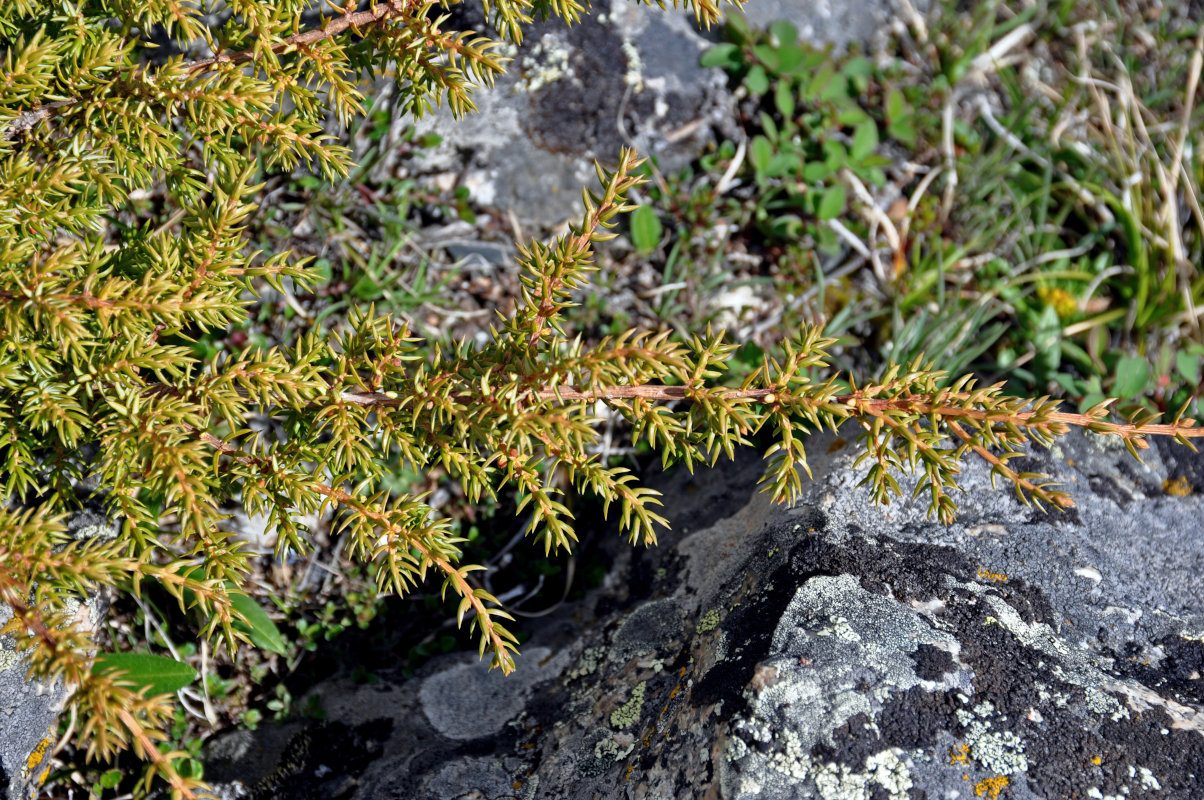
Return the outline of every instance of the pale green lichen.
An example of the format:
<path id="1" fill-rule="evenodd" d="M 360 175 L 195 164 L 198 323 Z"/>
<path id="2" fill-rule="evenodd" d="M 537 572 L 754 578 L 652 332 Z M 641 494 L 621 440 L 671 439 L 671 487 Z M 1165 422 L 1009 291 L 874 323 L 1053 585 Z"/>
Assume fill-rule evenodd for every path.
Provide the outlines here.
<path id="1" fill-rule="evenodd" d="M 17 665 L 21 662 L 21 656 L 16 650 L 0 645 L 0 672 L 6 671 Z"/>
<path id="2" fill-rule="evenodd" d="M 1114 795 L 1110 794 L 1104 795 L 1098 787 L 1090 787 L 1087 791 L 1087 797 L 1093 800 L 1127 800 L 1127 793 Z"/>
<path id="3" fill-rule="evenodd" d="M 696 627 L 696 631 L 701 634 L 709 632 L 717 628 L 720 622 L 720 612 L 716 609 L 712 609 L 704 614 L 700 619 Z"/>
<path id="4" fill-rule="evenodd" d="M 545 35 L 542 40 L 531 49 L 530 54 L 523 57 L 520 62 L 522 81 L 514 87 L 516 92 L 534 93 L 546 85 L 574 76 L 570 61 L 571 51 L 555 37 L 551 35 Z"/>
<path id="5" fill-rule="evenodd" d="M 1085 689 L 1086 707 L 1095 713 L 1108 715 L 1113 722 L 1122 719 L 1130 719 L 1129 710 L 1120 703 L 1115 697 L 1097 688 L 1090 687 Z"/>
<path id="6" fill-rule="evenodd" d="M 865 771 L 854 771 L 846 765 L 826 764 L 814 772 L 814 778 L 819 795 L 826 800 L 870 800 L 881 788 L 891 800 L 908 800 L 913 783 L 907 764 L 892 750 L 885 750 L 867 758 Z"/>
<path id="7" fill-rule="evenodd" d="M 602 739 L 595 745 L 594 756 L 600 760 L 618 761 L 624 758 L 634 750 L 636 739 L 631 734 L 619 733 L 612 737 L 608 736 Z"/>
<path id="8" fill-rule="evenodd" d="M 727 741 L 726 750 L 726 756 L 729 761 L 738 761 L 746 756 L 750 752 L 748 747 L 744 741 L 738 736 L 730 736 Z"/>
<path id="9" fill-rule="evenodd" d="M 594 673 L 604 658 L 606 653 L 605 649 L 600 647 L 587 648 L 583 651 L 578 665 L 566 675 L 568 680 L 573 680 L 585 677 Z"/>
<path id="10" fill-rule="evenodd" d="M 970 746 L 970 755 L 986 769 L 994 774 L 1006 776 L 1027 771 L 1027 758 L 1025 754 L 1023 741 L 1012 731 L 992 731 L 990 722 L 987 718 L 993 714 L 995 709 L 991 703 L 985 702 L 975 706 L 972 712 L 962 708 L 956 712 L 959 722 L 965 729 L 964 738 Z"/>
<path id="11" fill-rule="evenodd" d="M 984 733 L 975 738 L 971 748 L 971 755 L 989 771 L 1005 776 L 1027 771 L 1027 761 L 1022 740 L 1014 733 L 1010 731 Z"/>
<path id="12" fill-rule="evenodd" d="M 646 690 L 646 682 L 642 681 L 634 687 L 630 699 L 621 707 L 613 712 L 610 717 L 610 722 L 615 728 L 622 729 L 628 728 L 639 720 Z"/>
<path id="13" fill-rule="evenodd" d="M 625 84 L 631 87 L 637 93 L 642 92 L 644 87 L 643 70 L 643 63 L 638 50 L 632 41 L 624 37 L 622 44 L 622 49 L 626 58 L 627 68 L 624 77 Z"/>
<path id="14" fill-rule="evenodd" d="M 786 728 L 777 737 L 778 748 L 770 757 L 769 766 L 775 770 L 791 778 L 795 781 L 801 781 L 807 778 L 811 764 L 811 759 L 796 733 Z M 770 741 L 772 734 L 767 728 L 760 732 L 759 740 Z"/>
<path id="15" fill-rule="evenodd" d="M 831 624 L 816 631 L 816 636 L 831 636 L 845 641 L 856 642 L 861 641 L 861 637 L 852 627 L 844 616 L 837 616 L 831 620 Z"/>
<path id="16" fill-rule="evenodd" d="M 1068 706 L 1069 702 L 1069 697 L 1063 693 L 1049 691 L 1049 686 L 1041 682 L 1036 682 L 1035 685 L 1038 691 L 1038 698 L 1044 702 L 1050 702 L 1059 707 L 1064 708 Z"/>

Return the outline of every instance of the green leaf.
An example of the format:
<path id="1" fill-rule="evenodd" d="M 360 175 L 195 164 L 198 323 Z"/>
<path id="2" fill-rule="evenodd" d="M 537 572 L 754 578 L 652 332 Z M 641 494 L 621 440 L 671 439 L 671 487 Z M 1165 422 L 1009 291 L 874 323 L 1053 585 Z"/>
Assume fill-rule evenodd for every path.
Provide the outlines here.
<path id="1" fill-rule="evenodd" d="M 1045 306 L 1037 318 L 1035 329 L 1032 334 L 1032 342 L 1037 355 L 1036 362 L 1043 369 L 1051 372 L 1058 369 L 1061 363 L 1062 351 L 1060 345 L 1062 334 L 1061 322 L 1055 309 L 1051 306 Z"/>
<path id="2" fill-rule="evenodd" d="M 847 165 L 849 160 L 849 156 L 848 152 L 842 143 L 832 140 L 826 140 L 823 145 L 823 150 L 825 154 L 825 160 L 830 169 L 834 171 L 838 171 Z"/>
<path id="3" fill-rule="evenodd" d="M 842 241 L 833 230 L 825 226 L 814 229 L 817 246 L 820 252 L 826 255 L 836 255 L 841 251 Z"/>
<path id="4" fill-rule="evenodd" d="M 790 174 L 796 167 L 801 166 L 800 158 L 795 154 L 790 154 L 782 153 L 772 157 L 766 166 L 764 172 L 767 177 L 781 177 Z"/>
<path id="5" fill-rule="evenodd" d="M 917 140 L 918 135 L 911 118 L 907 118 L 893 121 L 888 127 L 888 134 L 897 141 L 905 145 L 914 146 Z"/>
<path id="6" fill-rule="evenodd" d="M 784 240 L 794 239 L 800 237 L 804 231 L 804 226 L 801 218 L 796 215 L 789 214 L 775 216 L 770 225 L 770 233 L 776 238 Z"/>
<path id="7" fill-rule="evenodd" d="M 872 118 L 865 110 L 858 106 L 851 106 L 840 109 L 836 116 L 837 121 L 843 126 L 848 127 L 855 127 Z"/>
<path id="8" fill-rule="evenodd" d="M 1194 385 L 1200 383 L 1200 360 L 1198 356 L 1183 350 L 1175 352 L 1175 363 L 1176 371 L 1189 383 Z"/>
<path id="9" fill-rule="evenodd" d="M 848 78 L 869 78 L 873 73 L 873 64 L 868 58 L 861 56 L 850 59 L 842 67 L 843 74 Z"/>
<path id="10" fill-rule="evenodd" d="M 831 219 L 840 215 L 844 210 L 846 199 L 846 194 L 842 185 L 836 184 L 826 190 L 821 197 L 817 210 L 817 217 L 821 220 Z"/>
<path id="11" fill-rule="evenodd" d="M 877 125 L 871 118 L 859 123 L 854 133 L 851 151 L 852 160 L 859 161 L 872 154 L 878 145 L 878 136 Z"/>
<path id="12" fill-rule="evenodd" d="M 760 112 L 759 119 L 765 136 L 771 141 L 776 141 L 780 139 L 780 133 L 777 125 L 772 116 L 764 112 Z"/>
<path id="13" fill-rule="evenodd" d="M 763 136 L 755 136 L 751 142 L 749 152 L 751 162 L 755 170 L 760 173 L 764 173 L 773 154 L 772 147 L 767 139 Z"/>
<path id="14" fill-rule="evenodd" d="M 906 108 L 906 102 L 903 93 L 895 87 L 891 87 L 887 92 L 886 101 L 886 114 L 889 120 L 893 120 L 901 118 L 905 114 Z"/>
<path id="15" fill-rule="evenodd" d="M 167 657 L 144 653 L 105 653 L 97 656 L 92 669 L 93 673 L 99 675 L 117 671 L 124 673 L 120 678 L 133 684 L 138 688 L 148 687 L 148 696 L 173 693 L 187 686 L 195 680 L 197 673 L 192 667 Z"/>
<path id="16" fill-rule="evenodd" d="M 826 163 L 819 161 L 812 161 L 807 163 L 803 170 L 803 179 L 809 183 L 820 183 L 826 180 L 832 174 L 832 170 Z"/>
<path id="17" fill-rule="evenodd" d="M 907 103 L 903 94 L 899 89 L 893 87 L 887 90 L 886 101 L 887 134 L 900 143 L 914 147 L 917 137 L 915 126 L 915 112 Z"/>
<path id="18" fill-rule="evenodd" d="M 328 284 L 333 278 L 333 269 L 330 260 L 326 258 L 320 258 L 314 262 L 310 268 L 311 272 L 317 275 L 317 284 Z"/>
<path id="19" fill-rule="evenodd" d="M 779 81 L 776 86 L 774 94 L 775 104 L 780 114 L 787 119 L 793 117 L 795 109 L 795 100 L 792 85 L 787 81 Z"/>
<path id="20" fill-rule="evenodd" d="M 236 622 L 233 627 L 246 633 L 253 644 L 263 650 L 281 655 L 287 655 L 288 649 L 279 629 L 255 599 L 244 593 L 232 590 L 228 583 L 228 594 L 231 605 L 247 622 Z"/>
<path id="21" fill-rule="evenodd" d="M 730 43 L 722 43 L 714 46 L 702 54 L 700 61 L 701 67 L 718 67 L 729 68 L 735 66 L 739 63 L 739 55 L 740 49 L 738 45 Z"/>
<path id="22" fill-rule="evenodd" d="M 380 298 L 383 293 L 381 288 L 375 279 L 368 275 L 361 275 L 351 288 L 351 293 L 356 297 L 362 300 L 375 300 Z"/>
<path id="23" fill-rule="evenodd" d="M 745 84 L 749 92 L 756 95 L 761 95 L 765 94 L 769 87 L 769 81 L 768 76 L 764 68 L 759 65 L 753 67 L 745 78 Z"/>
<path id="24" fill-rule="evenodd" d="M 1148 384 L 1150 372 L 1148 362 L 1144 358 L 1137 356 L 1127 356 L 1120 359 L 1116 369 L 1116 376 L 1112 389 L 1114 395 L 1121 399 L 1128 399 L 1140 395 Z"/>
<path id="25" fill-rule="evenodd" d="M 778 52 L 778 74 L 783 76 L 792 74 L 799 70 L 803 65 L 807 55 L 806 51 L 802 47 L 793 44 L 781 46 Z"/>
<path id="26" fill-rule="evenodd" d="M 776 74 L 779 68 L 779 54 L 777 48 L 770 45 L 763 44 L 754 47 L 754 54 L 767 71 Z"/>
<path id="27" fill-rule="evenodd" d="M 796 27 L 788 21 L 782 20 L 771 23 L 768 28 L 769 33 L 779 47 L 794 44 L 798 38 L 798 32 Z"/>
<path id="28" fill-rule="evenodd" d="M 662 225 L 654 209 L 648 205 L 640 205 L 632 214 L 630 222 L 632 242 L 638 252 L 644 254 L 652 252 L 659 244 L 662 234 Z"/>

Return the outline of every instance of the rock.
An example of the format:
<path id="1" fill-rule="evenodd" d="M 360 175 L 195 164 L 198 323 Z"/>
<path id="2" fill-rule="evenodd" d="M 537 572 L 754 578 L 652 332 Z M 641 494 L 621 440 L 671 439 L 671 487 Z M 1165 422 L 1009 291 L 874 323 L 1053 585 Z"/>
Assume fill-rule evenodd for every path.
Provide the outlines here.
<path id="1" fill-rule="evenodd" d="M 673 173 L 692 162 L 713 140 L 737 137 L 735 100 L 722 69 L 700 67 L 699 56 L 718 39 L 718 30 L 700 30 L 691 13 L 606 0 L 593 4 L 592 13 L 570 27 L 558 19 L 526 26 L 523 44 L 500 53 L 512 59 L 493 87 L 477 89 L 472 96 L 478 110 L 456 121 L 448 108 L 438 108 L 421 120 L 399 113 L 372 174 L 378 181 L 398 171 L 405 147 L 398 147 L 408 126 L 415 125 L 419 135 L 439 134 L 441 143 L 417 154 L 417 164 L 403 167 L 429 177 L 436 184 L 466 186 L 476 204 L 513 213 L 523 225 L 552 229 L 580 215 L 582 188 L 595 188 L 594 160 L 613 164 L 623 146 L 634 146 L 641 155 L 654 157 L 663 172 Z M 782 18 L 793 22 L 804 39 L 817 45 L 834 44 L 839 50 L 885 32 L 900 15 L 926 12 L 928 0 L 872 0 L 855 3 L 832 0 L 756 0 L 744 12 L 757 27 Z M 479 7 L 452 6 L 448 28 L 492 32 Z M 383 83 L 374 107 L 382 109 L 395 92 Z M 360 147 L 373 147 L 377 144 L 365 138 Z"/>
<path id="2" fill-rule="evenodd" d="M 27 800 L 35 796 L 49 769 L 49 755 L 58 737 L 57 720 L 71 694 L 60 682 L 49 685 L 27 679 L 28 662 L 16 652 L 13 636 L 1 636 L 0 641 L 0 800 Z M 116 536 L 116 528 L 98 511 L 86 508 L 74 514 L 68 521 L 68 529 L 75 539 Z M 79 603 L 74 619 L 83 630 L 99 631 L 108 607 L 108 596 L 99 591 Z M 0 602 L 0 628 L 12 618 L 12 608 Z"/>
<path id="3" fill-rule="evenodd" d="M 1048 515 L 1023 505 L 1010 492 L 993 490 L 984 464 L 967 463 L 958 519 L 948 527 L 926 519 L 922 502 L 901 502 L 884 509 L 870 504 L 852 465 L 857 448 L 832 435 L 812 437 L 813 478 L 796 508 L 776 507 L 754 489 L 763 464 L 753 455 L 696 476 L 674 474 L 661 484 L 674 525 L 655 549 L 620 550 L 608 579 L 584 601 L 532 624 L 514 677 L 491 676 L 474 653 L 435 658 L 410 681 L 387 675 L 371 686 L 339 678 L 316 688 L 328 720 L 293 739 L 291 757 L 250 797 L 447 798 L 906 798 L 1199 797 L 1204 771 L 1204 457 L 1162 442 L 1140 464 L 1103 437 L 1076 434 L 1023 460 L 1023 470 L 1045 471 L 1063 482 L 1077 505 Z M 353 738 L 373 757 L 347 761 L 331 737 Z"/>
<path id="4" fill-rule="evenodd" d="M 677 170 L 694 159 L 717 130 L 731 130 L 733 105 L 722 71 L 699 67 L 699 56 L 710 43 L 694 24 L 692 15 L 606 0 L 594 4 L 592 14 L 570 27 L 557 19 L 527 26 L 523 45 L 501 53 L 512 59 L 495 86 L 473 92 L 478 111 L 456 121 L 445 107 L 416 122 L 418 134 L 439 133 L 442 143 L 419 154 L 417 172 L 440 179 L 450 176 L 469 189 L 475 203 L 513 212 L 524 225 L 552 228 L 580 214 L 582 188 L 597 186 L 593 160 L 613 164 L 623 146 L 635 145 L 642 154 L 656 156 L 663 169 Z M 488 28 L 479 8 L 454 6 L 448 28 L 482 30 Z M 373 173 L 393 174 L 401 157 L 395 148 L 388 148 Z M 391 135 L 396 141 L 415 120 L 409 115 L 397 115 Z M 382 85 L 379 106 L 393 91 Z"/>
<path id="5" fill-rule="evenodd" d="M 831 44 L 837 49 L 844 49 L 850 44 L 869 41 L 877 34 L 888 29 L 894 20 L 906 20 L 913 14 L 924 15 L 930 6 L 929 0 L 869 0 L 853 3 L 836 0 L 754 0 L 746 5 L 743 14 L 754 27 L 763 28 L 778 20 L 787 20 L 795 25 L 802 39 L 818 46 Z"/>

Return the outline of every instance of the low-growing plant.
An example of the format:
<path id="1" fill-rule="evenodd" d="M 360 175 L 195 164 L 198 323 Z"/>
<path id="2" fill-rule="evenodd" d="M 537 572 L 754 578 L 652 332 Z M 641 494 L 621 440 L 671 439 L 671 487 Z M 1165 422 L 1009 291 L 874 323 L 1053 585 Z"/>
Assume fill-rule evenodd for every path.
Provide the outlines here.
<path id="1" fill-rule="evenodd" d="M 1204 289 L 1197 266 L 1204 250 L 1197 150 L 1190 147 L 1204 121 L 1196 97 L 1204 54 L 1200 24 L 1181 11 L 1144 18 L 1114 4 L 1069 1 L 1014 8 L 1003 2 L 979 3 L 970 15 L 947 9 L 899 46 L 930 54 L 912 63 L 942 114 L 926 134 L 943 155 L 931 168 L 944 173 L 931 183 L 930 200 L 939 199 L 936 230 L 912 242 L 915 253 L 902 286 L 908 307 L 922 307 L 933 279 L 951 284 L 941 313 L 950 318 L 990 308 L 989 316 L 1008 325 L 981 366 L 1024 389 L 1062 393 L 1084 410 L 1110 395 L 1162 412 L 1186 406 L 1190 415 L 1199 417 L 1199 386 L 1177 367 L 1200 345 L 1199 309 Z M 958 243 L 957 258 L 948 258 L 948 240 Z"/>
<path id="2" fill-rule="evenodd" d="M 882 169 L 892 161 L 879 152 L 879 124 L 859 100 L 867 89 L 875 67 L 868 58 L 856 57 L 834 60 L 823 51 L 799 41 L 797 29 L 787 21 L 773 23 L 764 34 L 751 29 L 743 18 L 734 15 L 726 28 L 729 41 L 712 47 L 702 58 L 703 66 L 721 66 L 754 97 L 766 99 L 758 114 L 760 132 L 750 139 L 747 154 L 758 189 L 755 220 L 769 235 L 780 239 L 797 238 L 807 230 L 822 251 L 838 247 L 837 236 L 830 227 L 814 224 L 840 217 L 846 209 L 847 193 L 841 174 L 844 169 L 871 186 L 882 186 L 886 179 Z M 901 95 L 892 94 L 886 106 L 891 110 L 884 124 L 888 135 L 913 143 L 915 133 L 908 127 L 909 113 Z"/>
<path id="3" fill-rule="evenodd" d="M 859 424 L 868 491 L 884 504 L 903 493 L 898 472 L 915 470 L 930 511 L 949 521 L 961 458 L 980 456 L 1025 499 L 1065 507 L 1071 500 L 1038 476 L 1014 472 L 1007 464 L 1029 441 L 1046 444 L 1073 425 L 1120 437 L 1135 454 L 1150 433 L 1187 441 L 1204 433 L 1187 422 L 1107 421 L 1104 402 L 1081 414 L 1059 412 L 1054 401 L 1017 398 L 913 360 L 861 386 L 828 373 L 830 339 L 814 326 L 800 329 L 734 387 L 717 386 L 737 347 L 710 330 L 676 338 L 665 332 L 627 330 L 588 346 L 565 326 L 565 313 L 589 281 L 595 248 L 632 204 L 640 159 L 624 151 L 583 196 L 583 212 L 565 235 L 520 246 L 521 293 L 513 312 L 500 318 L 486 342 L 422 343 L 401 323 L 372 309 L 355 311 L 335 330 L 315 326 L 286 346 L 198 354 L 195 339 L 242 324 L 256 292 L 312 284 L 315 273 L 288 253 L 250 252 L 244 234 L 262 171 L 313 170 L 331 179 L 352 167 L 350 153 L 325 133 L 328 111 L 343 123 L 363 111 L 357 77 L 395 74 L 405 111 L 418 114 L 441 101 L 460 114 L 472 109 L 469 91 L 504 68 L 487 37 L 448 31 L 435 3 L 399 0 L 329 9 L 305 27 L 306 0 L 230 3 L 217 28 L 195 7 L 166 0 L 98 4 L 17 0 L 0 8 L 0 39 L 7 65 L 0 114 L 0 461 L 6 501 L 0 512 L 0 598 L 14 613 L 1 632 L 14 637 L 35 678 L 69 684 L 80 744 L 102 759 L 129 747 L 150 763 L 142 785 L 159 775 L 181 796 L 202 786 L 192 746 L 163 745 L 183 738 L 169 696 L 193 677 L 172 660 L 127 654 L 93 655 L 94 641 L 70 619 L 77 596 L 99 585 L 165 593 L 198 616 L 203 641 L 233 650 L 245 642 L 284 652 L 275 624 L 242 593 L 250 556 L 222 510 L 232 503 L 271 522 L 279 560 L 311 549 L 309 521 L 332 509 L 347 553 L 368 566 L 380 591 L 405 593 L 429 578 L 438 579 L 494 666 L 510 673 L 516 642 L 507 614 L 461 560 L 463 537 L 421 497 L 390 493 L 390 461 L 419 474 L 440 467 L 476 502 L 511 487 L 530 536 L 547 552 L 570 549 L 576 536 L 562 486 L 600 496 L 632 543 L 656 543 L 659 499 L 628 470 L 601 459 L 595 408 L 604 403 L 667 463 L 712 464 L 764 428 L 773 431 L 765 487 L 780 502 L 800 496 L 807 431 Z M 532 14 L 576 19 L 584 9 L 569 2 L 494 0 L 485 9 L 501 35 L 516 41 Z M 99 502 L 122 524 L 116 539 L 71 540 L 63 521 L 83 497 Z M 169 222 L 150 228 L 136 196 L 161 185 Z M 703 23 L 718 19 L 713 0 L 688 2 Z M 284 714 L 293 703 L 283 684 L 269 709 Z M 157 52 L 149 44 L 164 31 L 170 40 Z M 107 222 L 118 213 L 133 221 L 118 228 Z"/>

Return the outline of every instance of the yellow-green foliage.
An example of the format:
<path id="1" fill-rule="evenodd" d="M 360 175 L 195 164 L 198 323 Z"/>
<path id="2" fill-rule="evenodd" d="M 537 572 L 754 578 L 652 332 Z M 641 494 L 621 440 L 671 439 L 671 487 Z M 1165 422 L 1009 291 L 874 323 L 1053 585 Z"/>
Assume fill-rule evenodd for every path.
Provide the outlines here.
<path id="1" fill-rule="evenodd" d="M 510 672 L 515 641 L 494 598 L 473 584 L 449 524 L 419 498 L 388 495 L 382 466 L 391 455 L 419 474 L 438 464 L 476 500 L 511 486 L 545 551 L 569 547 L 574 539 L 570 515 L 549 478 L 553 470 L 619 508 L 620 526 L 635 542 L 653 543 L 660 523 L 654 493 L 597 457 L 594 403 L 606 402 L 669 462 L 711 463 L 768 422 L 778 433 L 766 482 L 777 499 L 796 497 L 805 460 L 801 432 L 856 417 L 863 422 L 873 492 L 884 502 L 900 490 L 890 472 L 919 466 L 932 510 L 949 519 L 957 458 L 975 448 L 1021 491 L 1058 504 L 1067 500 L 1005 467 L 1008 455 L 1029 438 L 1044 441 L 1075 423 L 1120 433 L 1131 447 L 1141 445 L 1138 428 L 1055 412 L 1054 404 L 1015 400 L 913 365 L 861 390 L 819 378 L 829 340 L 806 329 L 737 389 L 714 388 L 733 346 L 709 331 L 686 342 L 638 330 L 588 347 L 564 329 L 561 313 L 592 270 L 592 250 L 628 205 L 638 159 L 624 152 L 585 197 L 585 212 L 568 233 L 551 243 L 532 242 L 521 250 L 522 295 L 514 313 L 500 321 L 489 344 L 421 349 L 404 327 L 371 311 L 355 314 L 341 334 L 309 333 L 290 347 L 200 358 L 188 340 L 242 322 L 259 287 L 312 280 L 303 263 L 288 253 L 254 254 L 242 234 L 258 193 L 252 175 L 305 168 L 331 176 L 348 173 L 350 153 L 324 131 L 330 117 L 343 123 L 362 111 L 359 78 L 393 73 L 407 113 L 421 114 L 438 102 L 467 113 L 472 85 L 490 82 L 504 67 L 492 40 L 446 30 L 440 4 L 418 0 L 328 6 L 320 17 L 305 16 L 310 0 L 229 0 L 212 4 L 161 0 L 6 0 L 0 8 L 0 393 L 0 599 L 16 611 L 3 633 L 14 635 L 39 677 L 61 677 L 74 687 L 82 743 L 101 756 L 130 746 L 185 795 L 195 786 L 155 745 L 172 713 L 167 697 L 143 698 L 117 676 L 91 672 L 90 640 L 66 619 L 73 596 L 96 584 L 134 587 L 147 576 L 204 613 L 203 635 L 231 646 L 244 635 L 226 591 L 248 572 L 247 556 L 220 509 L 235 499 L 276 526 L 278 551 L 307 552 L 310 534 L 297 520 L 332 505 L 352 555 L 371 564 L 382 591 L 405 592 L 432 573 L 453 596 L 495 665 Z M 62 527 L 86 476 L 122 529 L 116 541 L 71 542 Z M 584 10 L 575 0 L 483 0 L 491 20 L 512 41 L 532 15 L 574 18 Z M 130 197 L 157 187 L 177 212 L 156 228 Z M 716 20 L 714 0 L 685 0 L 704 24 Z M 270 414 L 284 436 L 251 429 L 248 419 Z M 155 49 L 151 31 L 188 55 Z"/>

